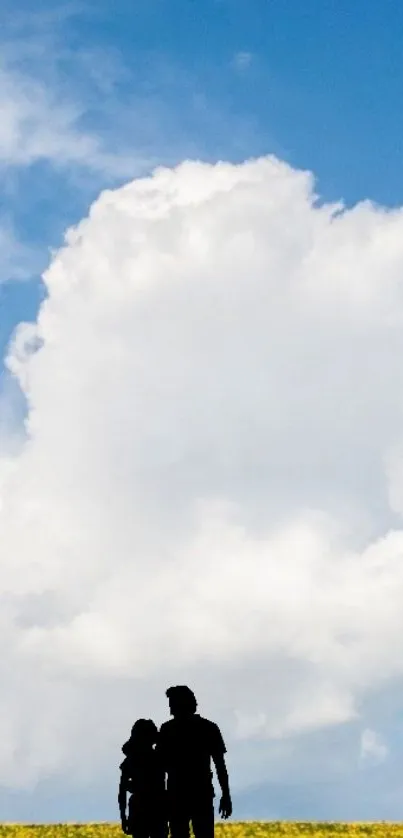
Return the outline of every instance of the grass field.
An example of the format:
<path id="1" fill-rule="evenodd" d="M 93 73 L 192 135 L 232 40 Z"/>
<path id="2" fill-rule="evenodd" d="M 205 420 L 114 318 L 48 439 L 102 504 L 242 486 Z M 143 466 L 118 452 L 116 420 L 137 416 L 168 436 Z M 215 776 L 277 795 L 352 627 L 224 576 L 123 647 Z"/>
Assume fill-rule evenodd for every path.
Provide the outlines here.
<path id="1" fill-rule="evenodd" d="M 403 824 L 382 822 L 378 823 L 357 823 L 265 822 L 226 823 L 217 823 L 215 829 L 216 838 L 278 838 L 291 838 L 299 836 L 312 836 L 312 838 L 325 838 L 329 836 L 369 836 L 375 838 L 396 838 L 403 835 Z M 115 823 L 107 824 L 95 824 L 62 824 L 38 825 L 0 824 L 0 838 L 122 838 L 123 833 L 119 825 Z"/>

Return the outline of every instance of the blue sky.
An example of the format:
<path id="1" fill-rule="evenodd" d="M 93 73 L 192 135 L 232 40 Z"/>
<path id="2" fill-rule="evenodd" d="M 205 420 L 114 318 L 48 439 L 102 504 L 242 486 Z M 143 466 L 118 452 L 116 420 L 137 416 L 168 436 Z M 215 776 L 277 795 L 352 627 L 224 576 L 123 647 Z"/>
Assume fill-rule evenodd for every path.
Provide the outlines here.
<path id="1" fill-rule="evenodd" d="M 272 153 L 295 168 L 313 171 L 320 201 L 342 201 L 349 207 L 365 199 L 392 208 L 403 204 L 402 153 L 403 120 L 401 104 L 403 91 L 403 5 L 395 0 L 222 0 L 124 0 L 117 3 L 101 0 L 94 4 L 36 2 L 4 1 L 0 11 L 0 110 L 4 114 L 0 128 L 0 351 L 1 355 L 0 392 L 6 384 L 3 360 L 14 329 L 22 321 L 34 321 L 44 294 L 40 273 L 48 266 L 52 250 L 61 246 L 65 231 L 86 216 L 90 206 L 102 190 L 115 188 L 162 165 L 172 166 L 185 159 L 240 162 Z M 96 819 L 97 806 L 102 804 L 100 818 L 113 817 L 114 794 L 109 786 L 92 792 L 91 805 L 77 793 L 74 817 Z M 314 800 L 310 809 L 304 796 L 292 798 L 284 784 L 275 799 L 283 801 L 279 817 L 324 817 L 324 812 Z M 12 818 L 33 816 L 28 797 L 2 790 L 3 809 Z M 361 788 L 358 810 L 350 799 L 344 812 L 329 804 L 332 817 L 366 816 L 372 800 Z M 252 788 L 242 803 L 244 812 L 261 811 L 264 792 Z M 49 794 L 39 789 L 34 817 L 44 819 Z M 55 797 L 62 820 L 70 811 L 60 788 Z M 398 789 L 392 789 L 394 805 L 398 806 Z"/>

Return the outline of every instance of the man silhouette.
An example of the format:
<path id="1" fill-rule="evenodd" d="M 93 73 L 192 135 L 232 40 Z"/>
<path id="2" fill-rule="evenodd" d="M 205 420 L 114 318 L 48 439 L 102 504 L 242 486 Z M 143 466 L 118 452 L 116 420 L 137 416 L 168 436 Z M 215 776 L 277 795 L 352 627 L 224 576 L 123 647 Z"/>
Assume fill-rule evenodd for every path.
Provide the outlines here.
<path id="1" fill-rule="evenodd" d="M 214 789 L 212 781 L 211 758 L 213 759 L 222 794 L 219 809 L 220 814 L 225 820 L 232 815 L 232 804 L 224 755 L 226 748 L 219 727 L 214 723 L 196 713 L 197 703 L 193 693 L 187 686 L 174 686 L 166 690 L 172 719 L 162 724 L 160 730 L 156 748 L 162 768 L 167 776 L 168 818 L 171 838 L 189 838 L 191 821 L 195 838 L 214 838 Z"/>

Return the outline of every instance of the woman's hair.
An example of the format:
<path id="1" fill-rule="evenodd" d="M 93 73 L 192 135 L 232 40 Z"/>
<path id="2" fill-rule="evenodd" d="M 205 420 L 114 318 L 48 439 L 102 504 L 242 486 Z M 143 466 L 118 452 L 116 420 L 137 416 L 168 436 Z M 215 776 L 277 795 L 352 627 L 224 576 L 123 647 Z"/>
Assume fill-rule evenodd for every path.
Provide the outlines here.
<path id="1" fill-rule="evenodd" d="M 131 730 L 131 734 L 129 739 L 122 747 L 122 751 L 126 754 L 139 747 L 150 746 L 156 743 L 158 735 L 158 729 L 154 722 L 150 719 L 138 719 L 134 724 Z"/>

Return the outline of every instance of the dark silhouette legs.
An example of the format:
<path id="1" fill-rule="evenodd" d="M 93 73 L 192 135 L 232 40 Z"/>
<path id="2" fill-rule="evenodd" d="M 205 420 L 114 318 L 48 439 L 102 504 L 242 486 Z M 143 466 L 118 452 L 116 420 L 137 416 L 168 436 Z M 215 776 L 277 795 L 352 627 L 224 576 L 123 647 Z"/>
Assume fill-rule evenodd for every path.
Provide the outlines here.
<path id="1" fill-rule="evenodd" d="M 166 814 L 159 806 L 136 804 L 135 800 L 129 802 L 129 815 L 128 822 L 129 834 L 136 838 L 168 838 L 168 825 L 166 819 Z"/>
<path id="2" fill-rule="evenodd" d="M 169 816 L 170 838 L 189 838 L 190 834 L 190 822 L 191 822 L 195 838 L 214 838 L 214 811 L 213 800 L 205 800 L 207 801 L 182 802 L 181 805 L 171 806 Z"/>

